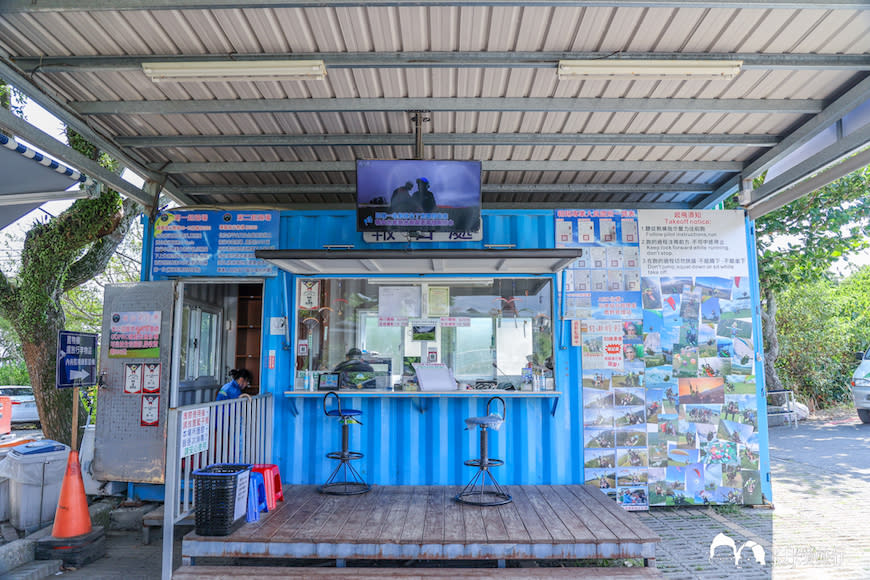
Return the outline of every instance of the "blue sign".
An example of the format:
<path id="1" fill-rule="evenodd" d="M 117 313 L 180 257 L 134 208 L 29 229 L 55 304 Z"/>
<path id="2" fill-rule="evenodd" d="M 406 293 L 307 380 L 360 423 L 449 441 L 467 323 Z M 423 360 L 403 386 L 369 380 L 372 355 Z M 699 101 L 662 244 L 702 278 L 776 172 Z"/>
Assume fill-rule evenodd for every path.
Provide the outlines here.
<path id="1" fill-rule="evenodd" d="M 257 249 L 274 249 L 278 244 L 279 216 L 278 211 L 180 210 L 160 213 L 155 220 L 152 268 L 152 279 L 156 280 L 174 277 L 253 277 L 277 275 L 277 269 L 274 265 L 256 258 L 254 254 Z"/>
<path id="2" fill-rule="evenodd" d="M 69 331 L 59 331 L 57 353 L 57 363 L 56 384 L 57 388 L 67 388 L 79 386 L 91 386 L 96 384 L 97 374 L 96 365 L 98 334 Z"/>

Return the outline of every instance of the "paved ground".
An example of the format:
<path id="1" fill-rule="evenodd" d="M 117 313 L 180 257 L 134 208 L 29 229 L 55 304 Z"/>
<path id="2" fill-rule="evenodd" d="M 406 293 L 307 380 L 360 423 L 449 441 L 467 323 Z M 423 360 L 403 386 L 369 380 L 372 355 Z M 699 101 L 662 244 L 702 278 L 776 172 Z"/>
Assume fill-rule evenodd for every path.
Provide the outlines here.
<path id="1" fill-rule="evenodd" d="M 866 537 L 866 523 L 870 521 L 870 504 L 865 490 L 870 489 L 870 425 L 862 425 L 853 411 L 845 411 L 804 422 L 796 429 L 783 426 L 770 428 L 774 509 L 729 508 L 657 508 L 647 513 L 639 512 L 639 517 L 664 538 L 657 551 L 657 565 L 667 578 L 680 579 L 740 578 L 751 579 L 849 579 L 870 577 L 870 542 Z M 138 532 L 108 532 L 108 556 L 79 570 L 63 572 L 59 577 L 69 579 L 105 580 L 121 578 L 125 580 L 155 579 L 160 577 L 160 532 L 155 533 L 151 546 L 142 546 Z M 719 546 L 710 559 L 710 544 L 720 532 L 731 538 L 741 555 L 738 567 L 731 547 Z M 753 556 L 752 541 L 764 549 L 765 566 L 758 564 Z M 179 563 L 180 540 L 176 539 L 176 567 Z"/>

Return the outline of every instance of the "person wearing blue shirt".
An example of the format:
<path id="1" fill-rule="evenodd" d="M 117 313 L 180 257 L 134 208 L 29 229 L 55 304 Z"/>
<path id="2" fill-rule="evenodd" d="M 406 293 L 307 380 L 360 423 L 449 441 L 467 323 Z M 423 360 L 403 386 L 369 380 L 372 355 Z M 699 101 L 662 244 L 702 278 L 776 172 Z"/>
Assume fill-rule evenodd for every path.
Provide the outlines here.
<path id="1" fill-rule="evenodd" d="M 216 398 L 217 401 L 235 399 L 240 397 L 248 388 L 252 379 L 252 373 L 248 370 L 243 368 L 241 369 L 231 369 L 228 374 L 232 377 L 231 381 L 223 385 L 219 391 Z"/>

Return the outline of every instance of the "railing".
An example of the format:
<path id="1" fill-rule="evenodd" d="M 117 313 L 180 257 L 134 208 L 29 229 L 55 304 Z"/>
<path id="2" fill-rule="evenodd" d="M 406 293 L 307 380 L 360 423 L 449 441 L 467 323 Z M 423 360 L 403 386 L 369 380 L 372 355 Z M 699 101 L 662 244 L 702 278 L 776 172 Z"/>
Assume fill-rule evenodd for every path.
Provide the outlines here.
<path id="1" fill-rule="evenodd" d="M 273 426 L 274 399 L 269 392 L 252 398 L 245 396 L 237 399 L 179 407 L 168 411 L 164 511 L 162 569 L 162 579 L 170 580 L 172 575 L 172 562 L 174 526 L 192 514 L 195 508 L 193 489 L 193 471 L 217 463 L 268 463 L 271 458 L 271 446 Z M 182 413 L 199 409 L 208 409 L 208 449 L 186 456 L 182 456 Z"/>

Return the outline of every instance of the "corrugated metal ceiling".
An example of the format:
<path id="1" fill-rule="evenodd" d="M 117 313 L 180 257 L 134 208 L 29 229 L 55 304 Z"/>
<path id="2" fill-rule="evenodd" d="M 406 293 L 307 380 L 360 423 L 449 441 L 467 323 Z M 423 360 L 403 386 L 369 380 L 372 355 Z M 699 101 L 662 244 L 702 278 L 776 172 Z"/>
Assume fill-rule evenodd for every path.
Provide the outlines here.
<path id="1" fill-rule="evenodd" d="M 115 10 L 95 0 L 28 8 L 22 0 L 0 0 L 0 61 L 58 100 L 59 106 L 85 122 L 151 177 L 165 176 L 177 199 L 202 204 L 265 204 L 292 207 L 351 204 L 354 175 L 344 164 L 359 158 L 409 158 L 414 155 L 412 114 L 400 108 L 404 103 L 428 105 L 430 121 L 424 125 L 425 158 L 483 160 L 484 200 L 487 206 L 611 205 L 701 207 L 716 199 L 715 191 L 866 77 L 870 66 L 870 12 L 857 2 L 828 9 L 798 0 L 782 8 L 748 2 L 690 6 L 685 2 L 600 6 L 578 1 L 577 6 L 489 2 L 473 5 L 374 6 L 369 3 L 248 3 L 241 9 L 223 9 L 196 2 L 197 9 L 161 9 L 158 1 L 148 10 Z M 555 53 L 573 57 L 654 56 L 743 54 L 768 58 L 752 62 L 733 80 L 557 80 Z M 153 83 L 137 65 L 147 57 L 200 56 L 240 58 L 325 55 L 329 74 L 325 81 L 298 81 Z M 516 59 L 512 66 L 487 64 L 492 56 Z M 335 98 L 365 104 L 335 110 Z M 200 137 L 179 145 L 168 137 Z M 815 55 L 822 59 L 815 66 L 800 59 Z M 696 143 L 677 142 L 679 136 L 697 136 Z M 734 142 L 740 136 L 755 136 L 756 141 Z M 844 66 L 836 57 L 857 57 Z"/>

